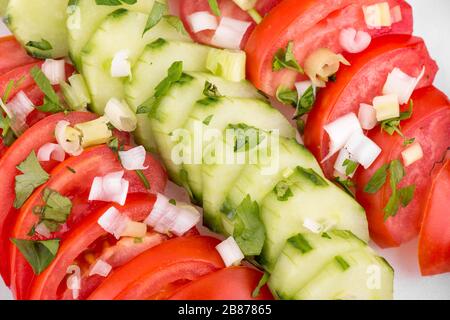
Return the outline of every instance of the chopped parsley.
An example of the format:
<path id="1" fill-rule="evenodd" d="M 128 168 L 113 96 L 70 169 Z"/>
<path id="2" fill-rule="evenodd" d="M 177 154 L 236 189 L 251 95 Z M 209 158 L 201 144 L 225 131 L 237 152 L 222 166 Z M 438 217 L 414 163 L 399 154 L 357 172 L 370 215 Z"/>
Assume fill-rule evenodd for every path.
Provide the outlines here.
<path id="1" fill-rule="evenodd" d="M 152 9 L 150 13 L 143 32 L 143 35 L 149 30 L 151 29 L 159 23 L 167 11 L 167 5 L 163 3 L 156 1 L 155 1 L 153 5 Z"/>
<path id="2" fill-rule="evenodd" d="M 285 49 L 282 48 L 277 51 L 273 59 L 272 66 L 272 71 L 279 71 L 283 69 L 289 69 L 303 74 L 304 72 L 296 59 L 293 51 L 294 47 L 294 41 L 289 41 Z"/>
<path id="3" fill-rule="evenodd" d="M 13 243 L 23 255 L 30 265 L 34 271 L 35 275 L 38 275 L 44 271 L 55 258 L 59 248 L 60 240 L 56 239 L 51 240 L 39 241 L 20 239 L 10 239 Z"/>
<path id="4" fill-rule="evenodd" d="M 51 83 L 39 67 L 36 66 L 31 69 L 30 73 L 35 82 L 44 94 L 44 104 L 36 108 L 40 111 L 52 113 L 57 113 L 65 110 L 60 101 L 59 97 L 52 87 Z"/>
<path id="5" fill-rule="evenodd" d="M 293 197 L 293 193 L 288 182 L 284 180 L 282 180 L 276 185 L 274 189 L 274 193 L 276 194 L 278 202 L 279 201 L 286 201 L 291 197 Z"/>
<path id="6" fill-rule="evenodd" d="M 221 13 L 217 0 L 208 0 L 208 3 L 213 14 L 220 17 Z"/>

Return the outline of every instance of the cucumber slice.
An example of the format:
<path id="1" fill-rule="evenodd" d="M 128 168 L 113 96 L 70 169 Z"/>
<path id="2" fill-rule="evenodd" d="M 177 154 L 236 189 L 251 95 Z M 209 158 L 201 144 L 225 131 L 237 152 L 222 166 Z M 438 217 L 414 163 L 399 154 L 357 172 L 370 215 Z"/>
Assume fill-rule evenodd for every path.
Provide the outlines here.
<path id="1" fill-rule="evenodd" d="M 153 111 L 150 118 L 152 131 L 161 157 L 172 180 L 179 185 L 185 185 L 185 181 L 180 174 L 182 166 L 173 162 L 172 155 L 172 151 L 178 143 L 172 139 L 172 132 L 183 127 L 196 101 L 200 100 L 203 96 L 203 92 L 206 80 L 214 84 L 222 94 L 231 97 L 255 98 L 262 97 L 253 86 L 247 82 L 230 82 L 218 77 L 213 76 L 205 73 L 194 73 L 192 72 L 188 73 L 192 78 L 191 80 L 183 83 L 176 83 L 172 85 L 168 92 Z"/>
<path id="2" fill-rule="evenodd" d="M 0 16 L 3 17 L 5 13 L 7 5 L 9 0 L 0 0 Z"/>
<path id="3" fill-rule="evenodd" d="M 348 231 L 334 230 L 321 235 L 309 233 L 301 233 L 293 236 L 285 243 L 278 260 L 272 272 L 268 283 L 271 290 L 281 299 L 292 299 L 296 293 L 308 283 L 308 281 L 321 271 L 325 265 L 337 256 L 349 251 L 366 248 L 366 244 Z"/>
<path id="4" fill-rule="evenodd" d="M 382 258 L 377 256 L 369 250 L 359 250 L 351 252 L 345 253 L 335 258 L 317 275 L 309 281 L 307 285 L 300 290 L 294 295 L 294 299 L 301 300 L 389 300 L 393 299 L 393 284 L 394 272 L 391 266 Z"/>
<path id="5" fill-rule="evenodd" d="M 279 201 L 275 190 L 269 193 L 262 202 L 260 209 L 261 218 L 266 228 L 266 241 L 259 261 L 271 271 L 287 239 L 296 234 L 311 231 L 304 227 L 305 221 L 310 220 L 322 226 L 322 231 L 332 229 L 350 230 L 358 237 L 365 241 L 369 241 L 368 226 L 365 211 L 353 198 L 329 181 L 322 179 L 322 183 L 314 183 L 314 176 L 311 177 L 308 173 L 298 167 L 291 176 L 282 182 L 290 188 L 292 196 L 284 201 Z"/>
<path id="6" fill-rule="evenodd" d="M 148 99 L 154 95 L 154 88 L 158 85 L 160 81 L 166 77 L 167 71 L 172 64 L 177 61 L 183 61 L 183 71 L 206 71 L 206 60 L 210 48 L 199 44 L 176 41 L 168 41 L 159 39 L 147 46 L 133 68 L 133 76 L 132 80 L 126 83 L 125 88 L 126 99 L 131 108 L 136 111 L 138 107 Z M 155 143 L 152 135 L 150 118 L 146 115 L 138 115 L 138 123 L 136 131 L 134 132 L 137 143 L 144 145 L 147 149 L 151 149 L 155 147 Z"/>
<path id="7" fill-rule="evenodd" d="M 229 124 L 243 124 L 266 131 L 278 130 L 280 135 L 286 137 L 295 137 L 295 131 L 288 121 L 280 112 L 265 101 L 253 99 L 242 99 L 225 97 L 221 97 L 205 103 L 202 101 L 197 102 L 188 118 L 185 128 L 191 133 L 191 141 L 195 141 L 195 137 L 203 137 L 202 133 L 197 131 L 197 129 L 216 129 L 222 133 Z M 203 189 L 202 178 L 202 164 L 192 164 L 184 163 L 183 167 L 186 171 L 188 175 L 188 182 L 194 196 L 197 201 L 201 202 Z M 205 149 L 197 150 L 197 146 L 194 142 L 188 152 L 195 157 L 197 154 Z M 210 119 L 208 126 L 203 123 L 206 119 Z"/>
<path id="8" fill-rule="evenodd" d="M 114 97 L 120 100 L 125 98 L 124 89 L 124 78 L 111 78 L 110 71 L 111 61 L 119 51 L 127 50 L 131 66 L 135 63 L 147 44 L 152 42 L 160 37 L 176 40 L 185 38 L 164 18 L 155 26 L 143 35 L 144 30 L 148 19 L 148 15 L 136 12 L 132 12 L 125 9 L 119 9 L 108 15 L 94 34 L 82 51 L 81 58 L 83 71 L 87 84 L 92 96 L 92 106 L 93 111 L 102 115 L 106 104 L 110 98 Z"/>
<path id="9" fill-rule="evenodd" d="M 149 14 L 154 4 L 155 0 L 137 0 L 135 4 L 131 5 L 125 4 L 110 6 L 112 5 L 97 5 L 95 0 L 77 0 L 69 3 L 67 24 L 69 52 L 72 60 L 79 70 L 81 66 L 81 51 L 102 22 L 109 14 L 118 9 L 123 8 L 142 13 Z M 161 0 L 160 2 L 166 2 Z"/>
<path id="10" fill-rule="evenodd" d="M 38 58 L 58 58 L 66 56 L 68 52 L 67 29 L 66 30 L 67 8 L 68 0 L 10 0 L 7 6 L 5 20 L 10 30 L 30 54 Z M 44 40 L 49 43 L 51 47 L 42 47 Z M 30 44 L 31 40 L 36 44 Z"/>
<path id="11" fill-rule="evenodd" d="M 295 167 L 300 166 L 306 168 L 310 168 L 322 175 L 321 168 L 314 157 L 304 146 L 299 144 L 293 139 L 280 139 L 279 148 L 271 153 L 271 157 L 261 164 L 252 164 L 248 165 L 240 172 L 239 177 L 229 189 L 229 193 L 227 194 L 224 202 L 220 206 L 221 210 L 226 214 L 222 214 L 222 219 L 225 225 L 230 225 L 226 215 L 232 215 L 234 210 L 243 200 L 249 194 L 251 199 L 257 202 L 261 205 L 263 198 L 274 189 L 278 182 L 286 176 L 290 175 Z M 271 173 L 266 170 L 268 162 L 272 167 Z M 231 228 L 227 233 L 233 233 Z"/>

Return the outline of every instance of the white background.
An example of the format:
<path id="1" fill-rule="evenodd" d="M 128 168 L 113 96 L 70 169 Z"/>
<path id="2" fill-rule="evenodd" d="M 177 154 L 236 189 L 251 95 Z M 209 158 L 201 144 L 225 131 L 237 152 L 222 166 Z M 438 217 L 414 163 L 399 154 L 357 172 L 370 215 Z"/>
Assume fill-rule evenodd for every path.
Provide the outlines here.
<path id="1" fill-rule="evenodd" d="M 413 6 L 415 19 L 415 34 L 420 36 L 425 39 L 431 54 L 437 61 L 440 68 L 435 84 L 439 88 L 449 95 L 450 91 L 450 23 L 449 15 L 450 13 L 450 0 L 409 0 L 408 2 Z M 450 300 L 450 274 L 432 277 L 421 277 L 417 265 L 417 243 L 414 241 L 399 249 L 379 250 L 382 255 L 392 264 L 395 270 L 395 295 L 396 299 L 443 299 Z M 2 283 L 0 278 L 0 299 L 8 299 L 12 296 Z M 0 34 L 5 31 L 0 24 Z"/>

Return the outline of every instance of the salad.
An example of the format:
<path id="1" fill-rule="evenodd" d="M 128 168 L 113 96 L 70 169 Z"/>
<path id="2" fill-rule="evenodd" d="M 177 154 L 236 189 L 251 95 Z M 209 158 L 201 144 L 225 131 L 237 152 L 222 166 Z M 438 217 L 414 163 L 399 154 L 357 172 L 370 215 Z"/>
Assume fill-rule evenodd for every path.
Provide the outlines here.
<path id="1" fill-rule="evenodd" d="M 12 35 L 0 39 L 0 275 L 18 300 L 226 300 L 393 299 L 394 269 L 368 244 L 371 240 L 383 248 L 397 247 L 419 236 L 418 260 L 423 276 L 450 272 L 450 220 L 445 207 L 449 191 L 450 103 L 446 95 L 432 85 L 438 69 L 423 40 L 413 35 L 412 7 L 402 0 L 110 0 L 0 0 L 1 12 Z"/>

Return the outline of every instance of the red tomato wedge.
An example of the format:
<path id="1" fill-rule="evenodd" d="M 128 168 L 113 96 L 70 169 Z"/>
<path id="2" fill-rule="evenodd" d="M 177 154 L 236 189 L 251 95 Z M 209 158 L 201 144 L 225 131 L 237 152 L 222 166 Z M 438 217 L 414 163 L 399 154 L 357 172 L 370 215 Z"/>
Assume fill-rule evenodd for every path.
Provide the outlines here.
<path id="1" fill-rule="evenodd" d="M 308 54 L 319 48 L 328 48 L 337 53 L 342 53 L 343 49 L 339 43 L 339 34 L 342 29 L 351 27 L 357 30 L 362 30 L 368 32 L 374 37 L 389 34 L 412 34 L 412 23 L 413 19 L 411 7 L 404 0 L 389 0 L 390 9 L 400 5 L 402 20 L 389 27 L 369 30 L 365 22 L 363 11 L 363 6 L 374 4 L 383 1 L 369 0 L 284 0 L 270 12 L 256 28 L 251 35 L 245 48 L 247 55 L 247 72 L 249 80 L 259 89 L 270 95 L 274 96 L 278 87 L 282 85 L 292 87 L 298 74 L 290 70 L 272 71 L 272 64 L 274 56 L 279 49 L 285 48 L 290 41 L 294 41 L 294 53 L 298 62 L 302 66 L 305 59 Z"/>
<path id="2" fill-rule="evenodd" d="M 156 299 L 164 299 L 172 295 L 178 289 L 187 283 L 224 267 L 223 262 L 215 247 L 221 242 L 214 238 L 203 236 L 192 236 L 172 239 L 145 252 L 122 267 L 114 271 L 92 294 L 88 299 L 92 300 L 129 299 L 133 300 Z"/>
<path id="3" fill-rule="evenodd" d="M 398 187 L 402 188 L 414 184 L 416 188 L 413 199 L 407 207 L 401 208 L 395 216 L 384 220 L 384 209 L 391 194 L 391 188 L 388 181 L 376 194 L 365 193 L 363 190 L 374 174 L 383 165 L 389 163 L 396 158 L 402 161 L 401 152 L 407 148 L 403 146 L 403 138 L 396 134 L 392 136 L 378 130 L 372 130 L 367 136 L 382 148 L 382 152 L 373 165 L 367 170 L 357 170 L 355 180 L 357 186 L 356 195 L 359 202 L 366 210 L 371 238 L 381 247 L 394 247 L 413 239 L 419 232 L 421 221 L 422 207 L 427 198 L 427 189 L 431 182 L 430 175 L 434 165 L 442 159 L 449 145 L 450 127 L 450 104 L 445 94 L 433 87 L 428 87 L 416 91 L 413 95 L 414 107 L 411 119 L 401 121 L 402 131 L 406 137 L 413 138 L 420 144 L 424 154 L 422 159 L 405 168 L 405 176 Z"/>
<path id="4" fill-rule="evenodd" d="M 21 45 L 13 36 L 0 37 L 0 76 L 15 68 L 24 65 L 38 61 L 38 60 L 31 57 L 27 54 L 25 49 Z"/>
<path id="5" fill-rule="evenodd" d="M 433 178 L 424 207 L 424 215 L 419 240 L 419 263 L 422 274 L 428 276 L 443 273 L 450 272 L 450 218 L 448 206 L 450 183 L 450 154 L 447 153 L 447 157 L 444 163 L 437 166 L 433 172 Z"/>
<path id="6" fill-rule="evenodd" d="M 205 276 L 188 284 L 172 296 L 169 300 L 273 300 L 273 297 L 266 285 L 262 287 L 259 294 L 255 299 L 252 295 L 264 273 L 252 268 L 241 266 L 243 267 L 233 267 L 220 270 Z"/>
<path id="7" fill-rule="evenodd" d="M 70 198 L 72 202 L 72 209 L 66 224 L 68 230 L 74 228 L 93 212 L 105 203 L 100 201 L 88 201 L 89 192 L 94 178 L 98 176 L 103 176 L 110 173 L 124 170 L 116 154 L 106 145 L 102 145 L 84 151 L 80 156 L 70 158 L 60 164 L 50 173 L 51 177 L 48 182 L 38 188 L 22 207 L 16 221 L 11 237 L 18 239 L 35 239 L 36 236 L 32 237 L 28 236 L 29 231 L 39 221 L 39 217 L 34 214 L 34 207 L 43 205 L 42 192 L 47 188 L 56 191 L 65 196 Z M 151 185 L 151 189 L 147 190 L 135 171 L 125 171 L 124 179 L 129 180 L 129 194 L 136 193 L 155 193 L 164 191 L 167 178 L 164 168 L 154 159 L 148 155 L 144 165 L 149 167 L 143 173 Z M 26 297 L 30 283 L 34 276 L 33 271 L 25 259 L 11 243 L 10 247 L 11 269 L 11 286 L 18 299 Z M 52 238 L 64 239 L 68 231 L 53 233 Z"/>
<path id="8" fill-rule="evenodd" d="M 112 205 L 123 214 L 135 221 L 143 221 L 152 210 L 156 197 L 150 194 L 136 194 L 129 196 L 125 205 L 121 206 L 115 204 L 111 205 L 107 205 L 85 218 L 77 227 L 69 231 L 65 238 L 61 243 L 56 257 L 46 270 L 37 277 L 31 289 L 30 299 L 37 300 L 55 300 L 59 298 L 58 293 L 58 288 L 66 276 L 68 267 L 73 264 L 76 258 L 81 254 L 98 239 L 107 235 L 106 231 L 100 227 L 97 221 Z M 154 245 L 161 243 L 166 237 L 162 235 L 157 235 L 154 240 Z M 81 289 L 80 300 L 90 294 L 84 290 L 87 286 L 82 284 Z M 88 286 L 92 290 L 96 287 Z M 106 262 L 110 263 L 112 259 Z M 114 267 L 119 266 L 116 263 Z M 120 264 L 124 264 L 123 260 Z"/>
<path id="9" fill-rule="evenodd" d="M 0 261 L 0 270 L 5 283 L 9 284 L 10 278 L 8 256 L 9 239 L 12 228 L 15 222 L 18 212 L 13 206 L 15 195 L 14 187 L 15 183 L 15 176 L 20 172 L 15 168 L 28 157 L 31 151 L 37 152 L 40 147 L 49 142 L 56 142 L 54 135 L 55 125 L 61 120 L 66 120 L 73 124 L 89 121 L 96 118 L 94 114 L 82 112 L 74 112 L 67 115 L 61 113 L 50 116 L 41 121 L 29 129 L 20 137 L 15 141 L 13 145 L 0 160 L 0 175 L 2 179 L 0 186 L 0 192 L 2 195 L 2 201 L 0 201 Z"/>
<path id="10" fill-rule="evenodd" d="M 308 117 L 304 139 L 305 144 L 313 153 L 320 162 L 327 156 L 329 149 L 329 137 L 325 131 L 324 126 L 342 116 L 352 112 L 358 114 L 360 103 L 372 104 L 373 98 L 382 94 L 382 90 L 388 75 L 395 67 L 412 76 L 418 76 L 424 66 L 426 71 L 417 88 L 425 87 L 432 84 L 438 68 L 436 64 L 430 57 L 422 39 L 416 37 L 402 36 L 387 36 L 374 40 L 368 49 L 363 53 L 347 56 L 351 66 L 342 66 L 336 75 L 336 82 L 329 82 L 326 88 L 318 93 L 316 104 Z M 333 177 L 333 168 L 337 155 L 322 164 L 325 174 L 329 177 Z"/>
<path id="11" fill-rule="evenodd" d="M 207 30 L 195 33 L 188 21 L 188 17 L 194 13 L 205 11 L 213 14 L 208 3 L 208 0 L 180 0 L 171 2 L 171 11 L 176 13 L 177 9 L 186 29 L 189 33 L 194 41 L 208 45 L 212 45 L 212 39 L 216 30 Z M 256 24 L 252 17 L 247 12 L 243 10 L 231 0 L 217 0 L 221 13 L 221 17 L 225 17 L 232 18 L 237 20 L 250 22 L 252 23 L 243 38 L 241 44 L 241 49 L 244 48 L 249 36 L 254 29 Z M 255 9 L 261 16 L 265 16 L 270 10 L 278 4 L 282 0 L 258 0 L 255 5 Z M 220 22 L 220 17 L 217 17 L 217 21 Z"/>

